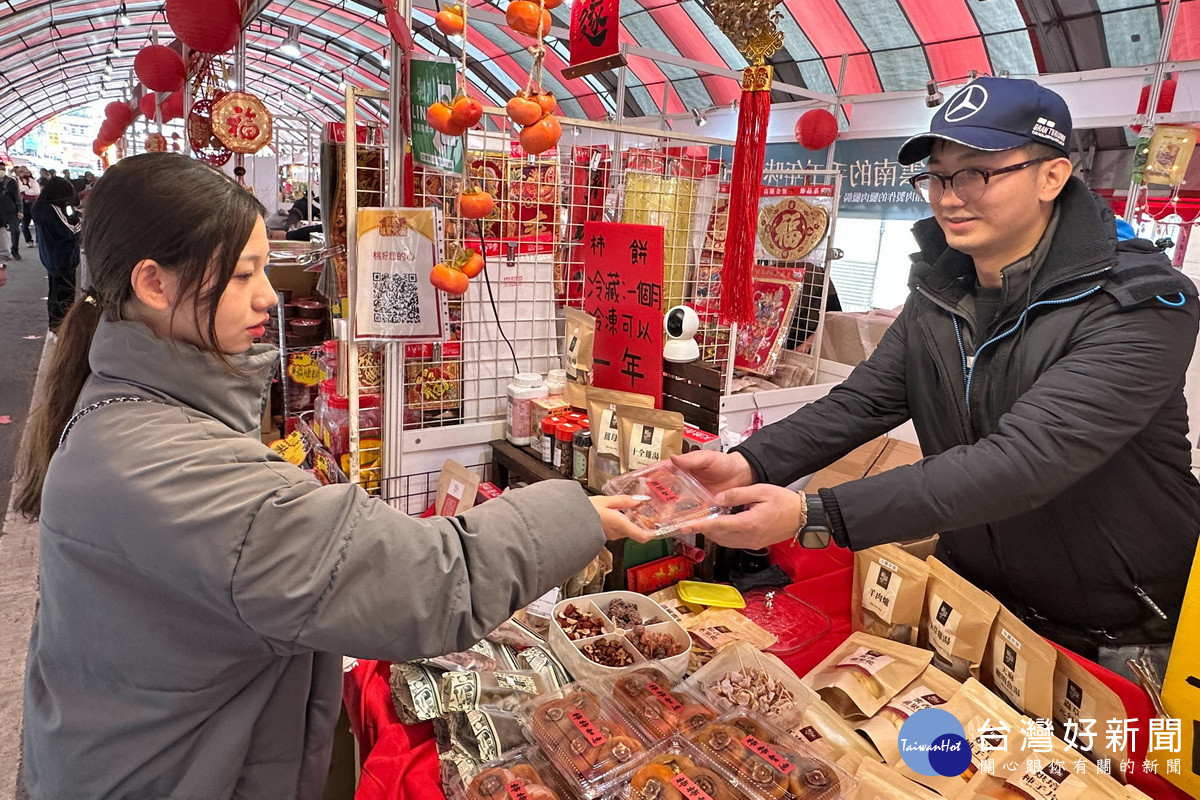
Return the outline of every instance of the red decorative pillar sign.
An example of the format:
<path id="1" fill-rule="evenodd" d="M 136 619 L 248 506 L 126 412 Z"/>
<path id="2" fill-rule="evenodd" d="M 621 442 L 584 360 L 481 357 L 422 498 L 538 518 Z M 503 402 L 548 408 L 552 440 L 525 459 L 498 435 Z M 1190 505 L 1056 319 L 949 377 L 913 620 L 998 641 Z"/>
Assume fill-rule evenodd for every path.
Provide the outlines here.
<path id="1" fill-rule="evenodd" d="M 661 408 L 663 352 L 663 286 L 664 234 L 662 227 L 654 226 L 589 221 L 584 223 L 581 243 L 585 278 L 584 310 L 596 319 L 593 353 L 593 384 L 598 387 L 639 393 L 654 397 L 656 406 Z"/>
<path id="2" fill-rule="evenodd" d="M 563 77 L 571 79 L 623 66 L 627 63 L 620 51 L 618 37 L 620 11 L 619 0 L 575 0 L 572 7 L 570 31 L 570 64 L 562 70 Z"/>

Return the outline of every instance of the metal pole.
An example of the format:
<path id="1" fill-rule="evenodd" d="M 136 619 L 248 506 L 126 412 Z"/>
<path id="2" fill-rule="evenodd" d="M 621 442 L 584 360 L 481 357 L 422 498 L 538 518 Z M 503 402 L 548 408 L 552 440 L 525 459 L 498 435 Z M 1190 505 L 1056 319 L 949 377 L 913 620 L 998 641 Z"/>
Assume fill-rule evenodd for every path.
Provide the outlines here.
<path id="1" fill-rule="evenodd" d="M 1162 30 L 1159 55 L 1152 78 L 1142 131 L 1152 131 L 1154 123 L 1164 75 L 1172 44 L 1180 0 L 1170 0 Z M 1141 186 L 1131 177 L 1124 218 L 1128 223 L 1133 224 L 1136 211 L 1136 200 Z"/>
<path id="2" fill-rule="evenodd" d="M 358 228 L 358 197 L 356 107 L 357 99 L 354 87 L 348 84 L 345 93 L 345 168 L 344 172 L 346 203 L 346 237 L 347 295 L 341 317 L 346 320 L 346 360 L 338 366 L 347 376 L 346 382 L 349 405 L 348 436 L 348 478 L 351 484 L 358 484 L 360 477 L 360 453 L 359 349 L 355 332 L 354 306 L 356 299 L 355 287 L 357 266 L 356 259 Z"/>
<path id="3" fill-rule="evenodd" d="M 848 61 L 848 54 L 842 54 L 840 62 L 838 83 L 836 91 L 840 102 L 829 109 L 836 117 L 844 89 L 844 85 Z M 834 169 L 834 164 L 836 143 L 836 139 L 827 147 L 827 152 L 825 168 L 828 170 Z"/>
<path id="4" fill-rule="evenodd" d="M 235 91 L 246 92 L 246 30 L 244 26 L 239 32 L 238 41 L 235 52 L 234 74 L 237 87 Z M 238 152 L 235 156 L 235 166 L 244 168 L 245 155 Z"/>

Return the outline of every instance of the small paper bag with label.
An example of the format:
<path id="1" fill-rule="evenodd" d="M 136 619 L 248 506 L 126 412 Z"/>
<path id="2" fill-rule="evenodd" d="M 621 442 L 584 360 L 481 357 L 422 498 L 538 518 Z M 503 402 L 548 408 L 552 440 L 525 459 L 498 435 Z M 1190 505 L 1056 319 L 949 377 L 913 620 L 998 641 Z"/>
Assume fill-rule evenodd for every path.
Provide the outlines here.
<path id="1" fill-rule="evenodd" d="M 1017 710 L 1034 718 L 1052 718 L 1054 703 L 1054 676 L 1057 654 L 1050 644 L 1002 606 L 993 625 L 983 663 L 982 682 L 1005 700 Z"/>
<path id="2" fill-rule="evenodd" d="M 866 759 L 879 763 L 883 758 L 869 742 L 860 735 L 812 690 L 805 687 L 810 695 L 799 721 L 789 726 L 789 734 L 803 743 L 807 744 L 819 753 L 838 762 L 850 771 L 856 770 L 859 761 Z M 847 758 L 852 762 L 848 765 L 841 760 Z"/>
<path id="3" fill-rule="evenodd" d="M 857 730 L 871 741 L 889 764 L 897 764 L 901 758 L 898 739 L 901 726 L 916 711 L 945 705 L 956 695 L 961 686 L 956 681 L 931 665 L 925 669 L 919 677 L 902 690 L 872 717 L 858 725 Z"/>
<path id="4" fill-rule="evenodd" d="M 929 571 L 928 565 L 895 544 L 885 544 L 855 553 L 852 616 L 853 629 L 907 644 L 916 646 Z"/>
<path id="5" fill-rule="evenodd" d="M 568 378 L 579 380 L 580 376 L 588 374 L 592 370 L 595 320 L 592 316 L 577 308 L 567 307 L 564 311 L 564 341 L 565 367 Z"/>
<path id="6" fill-rule="evenodd" d="M 619 464 L 622 473 L 642 468 L 682 453 L 683 431 L 685 422 L 682 413 L 632 406 L 618 406 L 616 413 L 618 421 Z"/>
<path id="7" fill-rule="evenodd" d="M 930 576 L 926 588 L 924 609 L 919 634 L 918 644 L 933 651 L 933 664 L 959 681 L 969 678 L 980 679 L 981 667 L 993 622 L 999 611 L 1000 605 L 996 599 L 974 586 L 935 558 L 929 557 Z"/>
<path id="8" fill-rule="evenodd" d="M 552 687 L 541 674 L 533 671 L 486 671 L 482 672 L 449 672 L 441 676 L 439 687 L 442 708 L 447 712 L 463 712 L 481 708 L 488 708 L 514 712 L 528 700 L 551 691 Z"/>
<path id="9" fill-rule="evenodd" d="M 1061 747 L 1061 743 L 1052 743 L 1047 752 L 1041 752 L 1028 748 L 1013 754 L 1013 763 L 1018 765 L 1014 771 L 1003 777 L 981 771 L 973 776 L 960 797 L 993 798 L 1000 800 L 1081 800 L 1088 799 L 1103 800 L 1107 795 L 1092 786 L 1086 775 L 1075 772 L 1075 763 L 1080 757 Z"/>
<path id="10" fill-rule="evenodd" d="M 1112 741 L 1106 734 L 1107 720 L 1125 720 L 1128 715 L 1122 702 L 1116 693 L 1068 656 L 1059 654 L 1055 667 L 1053 719 L 1055 734 L 1090 760 L 1108 759 L 1113 774 L 1123 777 L 1121 765 L 1128 757 L 1125 747 L 1111 747 Z M 1078 724 L 1071 730 L 1066 729 L 1069 720 Z M 1089 731 L 1095 735 L 1091 739 L 1085 735 Z"/>
<path id="11" fill-rule="evenodd" d="M 958 693 L 941 707 L 961 722 L 971 751 L 971 765 L 959 776 L 932 776 L 922 775 L 909 768 L 902 760 L 892 766 L 904 776 L 932 789 L 947 798 L 955 798 L 961 793 L 974 775 L 988 766 L 1003 779 L 1011 772 L 1017 755 L 1022 751 L 1022 732 L 1032 726 L 1032 720 L 1022 717 L 975 679 L 970 679 L 959 687 Z"/>
<path id="12" fill-rule="evenodd" d="M 891 769 L 874 761 L 863 759 L 858 762 L 854 775 L 858 782 L 857 792 L 850 796 L 848 800 L 942 800 L 938 795 L 919 785 L 898 775 Z"/>
<path id="13" fill-rule="evenodd" d="M 634 406 L 653 409 L 654 400 L 651 396 L 592 387 L 587 390 L 588 416 L 593 443 L 589 461 L 588 486 L 600 491 L 606 482 L 621 473 L 620 460 L 620 444 L 618 406 Z"/>
<path id="14" fill-rule="evenodd" d="M 469 469 L 451 460 L 446 460 L 441 470 L 435 504 L 436 516 L 453 516 L 469 509 L 474 505 L 481 478 Z"/>
<path id="15" fill-rule="evenodd" d="M 921 674 L 930 662 L 930 652 L 863 633 L 852 633 L 849 638 L 806 676 L 802 680 L 845 719 L 858 720 L 873 716 L 892 698 Z"/>

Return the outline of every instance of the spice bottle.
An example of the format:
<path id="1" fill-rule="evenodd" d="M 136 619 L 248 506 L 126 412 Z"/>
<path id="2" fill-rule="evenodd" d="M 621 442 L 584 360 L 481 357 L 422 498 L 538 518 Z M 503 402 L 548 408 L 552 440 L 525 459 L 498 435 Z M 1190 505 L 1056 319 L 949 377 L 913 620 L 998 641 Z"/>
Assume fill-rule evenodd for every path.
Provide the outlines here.
<path id="1" fill-rule="evenodd" d="M 548 390 L 539 373 L 518 373 L 507 387 L 508 409 L 506 420 L 506 439 L 516 445 L 528 445 L 532 442 L 531 417 L 531 406 L 534 399 L 548 397 Z"/>
<path id="2" fill-rule="evenodd" d="M 581 429 L 577 426 L 569 422 L 564 422 L 558 425 L 555 433 L 556 447 L 553 457 L 553 466 L 562 476 L 568 478 L 572 477 L 573 463 L 573 441 L 575 433 Z"/>
<path id="3" fill-rule="evenodd" d="M 586 485 L 588 481 L 588 465 L 592 443 L 590 430 L 582 429 L 574 434 L 572 454 L 572 478 Z"/>
<path id="4" fill-rule="evenodd" d="M 552 464 L 554 460 L 554 453 L 556 449 L 555 434 L 557 427 L 564 420 L 558 416 L 544 417 L 541 423 L 542 436 L 540 441 L 541 445 L 540 455 L 543 463 Z"/>

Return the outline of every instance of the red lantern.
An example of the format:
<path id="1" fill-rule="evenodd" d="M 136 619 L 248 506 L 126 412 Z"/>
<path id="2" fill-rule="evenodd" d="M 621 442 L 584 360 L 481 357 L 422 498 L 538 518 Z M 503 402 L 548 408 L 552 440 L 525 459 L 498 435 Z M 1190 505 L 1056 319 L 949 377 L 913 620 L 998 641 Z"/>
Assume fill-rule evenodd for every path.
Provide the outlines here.
<path id="1" fill-rule="evenodd" d="M 186 76 L 186 69 L 182 57 L 169 47 L 162 45 L 148 45 L 136 54 L 134 64 L 135 74 L 149 90 L 160 92 L 173 92 L 182 89 Z"/>
<path id="2" fill-rule="evenodd" d="M 101 124 L 98 136 L 98 140 L 111 144 L 123 135 L 125 127 L 117 124 L 109 119 L 107 119 Z"/>
<path id="3" fill-rule="evenodd" d="M 105 115 L 107 119 L 112 121 L 123 129 L 131 123 L 133 118 L 133 112 L 128 104 L 120 101 L 113 101 L 105 106 Z"/>
<path id="4" fill-rule="evenodd" d="M 836 117 L 826 109 L 812 109 L 801 115 L 797 121 L 794 131 L 797 142 L 807 149 L 814 151 L 824 149 L 834 142 L 838 133 L 838 125 Z"/>
<path id="5" fill-rule="evenodd" d="M 162 114 L 163 122 L 182 117 L 184 108 L 184 98 L 182 92 L 177 92 L 170 95 L 163 101 L 161 110 Z"/>
<path id="6" fill-rule="evenodd" d="M 99 139 L 98 139 L 93 142 L 92 149 L 93 153 L 98 157 L 103 155 L 108 145 Z"/>
<path id="7" fill-rule="evenodd" d="M 1177 87 L 1177 81 L 1171 77 L 1163 81 L 1161 87 L 1156 109 L 1156 114 L 1168 113 L 1172 111 Z M 1146 113 L 1149 101 L 1150 85 L 1146 85 L 1141 89 L 1137 111 L 1137 115 L 1142 115 Z M 1131 130 L 1135 133 L 1140 133 L 1142 125 L 1130 125 Z"/>
<path id="8" fill-rule="evenodd" d="M 139 109 L 144 117 L 148 120 L 153 120 L 155 112 L 155 93 L 148 91 L 142 95 L 139 101 Z"/>
<path id="9" fill-rule="evenodd" d="M 241 13 L 238 0 L 166 0 L 165 11 L 168 23 L 177 38 L 194 50 L 211 54 L 221 54 L 229 51 L 236 45 L 241 27 Z"/>

